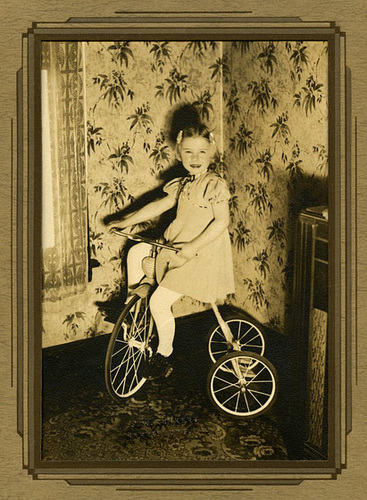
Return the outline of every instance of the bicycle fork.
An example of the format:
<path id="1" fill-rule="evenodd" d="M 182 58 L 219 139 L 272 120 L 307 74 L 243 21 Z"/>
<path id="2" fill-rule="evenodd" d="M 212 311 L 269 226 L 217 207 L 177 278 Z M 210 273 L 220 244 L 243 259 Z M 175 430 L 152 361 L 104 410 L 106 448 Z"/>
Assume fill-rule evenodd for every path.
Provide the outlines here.
<path id="1" fill-rule="evenodd" d="M 228 325 L 225 321 L 221 315 L 217 306 L 215 303 L 211 303 L 211 306 L 213 310 L 219 324 L 225 337 L 227 344 L 231 346 L 235 349 L 238 347 L 235 342 L 231 331 Z"/>
<path id="2" fill-rule="evenodd" d="M 227 342 L 228 346 L 232 346 L 234 350 L 241 350 L 238 344 L 234 339 L 231 331 L 228 325 L 225 321 L 221 315 L 217 306 L 215 303 L 211 303 L 212 308 L 223 333 Z M 243 380 L 243 374 L 242 374 L 238 364 L 238 361 L 234 359 L 231 362 L 234 371 L 239 380 Z"/>

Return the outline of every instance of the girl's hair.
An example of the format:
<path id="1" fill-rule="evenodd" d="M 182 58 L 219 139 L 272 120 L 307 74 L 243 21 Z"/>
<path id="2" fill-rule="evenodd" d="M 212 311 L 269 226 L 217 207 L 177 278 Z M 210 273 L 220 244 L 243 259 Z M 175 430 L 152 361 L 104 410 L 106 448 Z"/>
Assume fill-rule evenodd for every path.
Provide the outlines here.
<path id="1" fill-rule="evenodd" d="M 212 145 L 216 146 L 214 136 L 213 134 L 207 126 L 203 124 L 197 124 L 195 125 L 189 126 L 185 128 L 178 133 L 176 141 L 177 146 L 179 146 L 183 139 L 191 137 L 202 137 L 208 140 Z"/>

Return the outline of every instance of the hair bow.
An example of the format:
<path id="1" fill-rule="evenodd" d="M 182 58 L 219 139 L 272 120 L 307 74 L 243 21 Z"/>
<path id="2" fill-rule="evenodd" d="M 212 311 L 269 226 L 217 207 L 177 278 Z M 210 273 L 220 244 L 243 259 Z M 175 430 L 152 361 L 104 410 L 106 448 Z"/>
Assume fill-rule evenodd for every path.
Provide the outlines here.
<path id="1" fill-rule="evenodd" d="M 213 132 L 210 132 L 209 135 L 209 142 L 213 144 L 214 145 L 216 144 L 215 141 Z"/>
<path id="2" fill-rule="evenodd" d="M 183 136 L 183 132 L 184 131 L 180 130 L 177 136 L 176 143 L 179 145 L 182 141 Z"/>

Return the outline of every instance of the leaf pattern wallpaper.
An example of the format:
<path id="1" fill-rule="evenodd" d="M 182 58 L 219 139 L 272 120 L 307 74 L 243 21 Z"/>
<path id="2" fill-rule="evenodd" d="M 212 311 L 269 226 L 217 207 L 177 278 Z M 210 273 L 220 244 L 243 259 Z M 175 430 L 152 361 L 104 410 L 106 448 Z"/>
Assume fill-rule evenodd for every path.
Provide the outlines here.
<path id="1" fill-rule="evenodd" d="M 237 281 L 236 304 L 264 323 L 281 332 L 287 332 L 290 318 L 295 228 L 295 223 L 300 210 L 307 207 L 327 204 L 327 146 L 328 142 L 327 73 L 327 44 L 320 42 L 244 42 L 225 43 L 224 57 L 228 62 L 230 71 L 223 84 L 223 112 L 227 177 L 232 195 L 231 212 L 231 232 Z"/>
<path id="2" fill-rule="evenodd" d="M 123 210 L 142 196 L 164 184 L 163 177 L 176 162 L 173 139 L 174 116 L 182 106 L 188 106 L 213 129 L 220 152 L 214 169 L 226 178 L 230 190 L 231 236 L 236 282 L 236 293 L 228 302 L 247 311 L 252 316 L 282 333 L 287 333 L 291 296 L 295 222 L 299 211 L 307 206 L 327 205 L 327 146 L 328 142 L 327 73 L 328 56 L 326 43 L 310 41 L 264 42 L 233 41 L 96 42 L 83 42 L 86 172 L 88 192 L 89 250 L 92 264 L 91 277 L 83 297 L 76 296 L 56 311 L 44 312 L 44 346 L 53 345 L 111 331 L 112 325 L 104 321 L 95 303 L 117 297 L 125 283 L 123 239 L 107 233 L 101 221 L 106 215 Z M 203 305 L 186 298 L 174 306 L 176 316 L 187 314 L 203 309 Z"/>

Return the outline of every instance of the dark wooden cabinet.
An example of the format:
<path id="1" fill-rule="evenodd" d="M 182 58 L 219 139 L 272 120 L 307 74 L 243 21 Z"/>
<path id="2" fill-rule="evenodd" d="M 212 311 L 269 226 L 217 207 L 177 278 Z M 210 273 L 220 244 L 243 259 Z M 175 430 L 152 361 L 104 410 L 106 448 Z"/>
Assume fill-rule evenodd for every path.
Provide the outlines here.
<path id="1" fill-rule="evenodd" d="M 298 218 L 296 239 L 293 302 L 293 343 L 294 347 L 293 378 L 294 403 L 293 416 L 296 432 L 295 438 L 297 442 L 298 458 L 309 459 L 327 459 L 328 438 L 327 419 L 327 325 L 328 301 L 328 227 L 326 207 L 314 207 L 302 211 Z"/>

